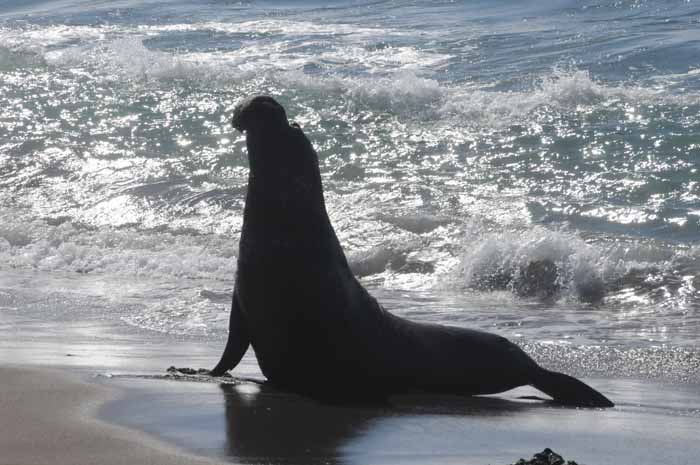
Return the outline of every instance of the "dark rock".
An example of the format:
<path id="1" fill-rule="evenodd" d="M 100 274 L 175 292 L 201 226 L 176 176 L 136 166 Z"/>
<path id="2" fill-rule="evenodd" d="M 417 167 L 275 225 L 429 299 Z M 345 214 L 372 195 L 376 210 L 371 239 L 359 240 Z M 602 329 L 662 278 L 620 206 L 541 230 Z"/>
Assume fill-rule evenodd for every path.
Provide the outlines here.
<path id="1" fill-rule="evenodd" d="M 559 283 L 559 270 L 556 264 L 550 259 L 534 260 L 515 269 L 507 269 L 499 268 L 481 276 L 472 284 L 475 289 L 489 291 L 505 290 L 510 289 L 518 296 L 528 298 L 549 299 L 559 292 L 561 287 Z"/>
<path id="2" fill-rule="evenodd" d="M 180 373 L 188 375 L 192 375 L 197 374 L 197 373 L 196 369 L 184 367 L 186 368 L 177 368 L 176 371 L 178 371 Z"/>
<path id="3" fill-rule="evenodd" d="M 576 284 L 575 289 L 580 301 L 587 303 L 596 304 L 602 302 L 606 295 L 606 285 L 603 280 L 597 277 L 592 278 Z"/>
<path id="4" fill-rule="evenodd" d="M 530 460 L 521 459 L 516 462 L 512 465 L 579 465 L 574 461 L 565 461 L 562 456 L 554 452 L 551 449 L 547 448 L 542 451 L 542 452 L 534 454 L 533 458 Z"/>
<path id="5" fill-rule="evenodd" d="M 187 367 L 179 368 L 172 366 L 165 371 L 170 375 L 174 377 L 183 376 L 210 376 L 210 369 L 200 368 L 196 369 Z M 221 378 L 233 378 L 229 373 L 226 373 L 221 376 Z"/>
<path id="6" fill-rule="evenodd" d="M 515 293 L 522 297 L 531 297 L 548 298 L 559 292 L 558 277 L 558 268 L 552 260 L 548 259 L 532 261 L 526 266 L 521 267 L 519 274 L 513 282 L 513 289 Z"/>
<path id="7" fill-rule="evenodd" d="M 513 278 L 513 273 L 509 270 L 504 270 L 499 268 L 499 269 L 478 277 L 472 284 L 473 288 L 482 291 L 500 291 L 509 289 Z"/>

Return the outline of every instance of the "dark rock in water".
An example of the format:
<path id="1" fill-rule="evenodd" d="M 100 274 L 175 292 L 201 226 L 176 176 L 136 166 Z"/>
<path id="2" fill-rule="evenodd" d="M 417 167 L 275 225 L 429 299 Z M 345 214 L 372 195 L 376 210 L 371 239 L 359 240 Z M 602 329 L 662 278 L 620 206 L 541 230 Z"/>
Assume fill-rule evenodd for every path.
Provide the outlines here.
<path id="1" fill-rule="evenodd" d="M 579 298 L 582 302 L 595 304 L 601 302 L 604 298 L 606 294 L 606 284 L 600 279 L 592 279 L 576 285 L 576 292 Z"/>
<path id="2" fill-rule="evenodd" d="M 542 299 L 549 299 L 562 289 L 559 283 L 559 270 L 556 264 L 550 259 L 532 261 L 515 269 L 506 269 L 500 268 L 482 276 L 473 283 L 474 288 L 487 291 L 510 290 L 520 297 L 534 297 Z"/>
<path id="3" fill-rule="evenodd" d="M 527 266 L 521 267 L 519 275 L 513 280 L 513 289 L 516 294 L 523 297 L 532 297 L 547 298 L 551 297 L 559 291 L 558 276 L 558 268 L 552 260 L 548 259 L 531 261 Z"/>
<path id="4" fill-rule="evenodd" d="M 479 276 L 472 284 L 472 288 L 483 291 L 500 291 L 509 289 L 513 278 L 513 273 L 509 270 L 499 269 L 481 276 Z"/>
<path id="5" fill-rule="evenodd" d="M 566 461 L 558 454 L 554 452 L 551 449 L 547 448 L 541 452 L 534 455 L 532 459 L 529 460 L 521 459 L 516 462 L 512 465 L 579 465 L 574 461 Z"/>

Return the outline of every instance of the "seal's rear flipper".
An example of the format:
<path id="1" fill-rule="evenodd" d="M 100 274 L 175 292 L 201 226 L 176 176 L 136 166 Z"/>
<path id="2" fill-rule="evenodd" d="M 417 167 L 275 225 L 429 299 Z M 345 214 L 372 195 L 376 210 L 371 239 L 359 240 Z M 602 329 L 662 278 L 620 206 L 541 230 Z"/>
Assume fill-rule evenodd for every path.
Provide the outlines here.
<path id="1" fill-rule="evenodd" d="M 584 383 L 570 376 L 560 373 L 543 369 L 540 369 L 531 384 L 536 388 L 552 397 L 556 402 L 567 405 L 586 407 L 613 407 L 614 403 L 597 391 Z"/>
<path id="2" fill-rule="evenodd" d="M 240 361 L 247 350 L 250 343 L 247 326 L 239 305 L 236 293 L 234 289 L 229 325 L 229 333 L 227 343 L 223 354 L 217 366 L 209 372 L 211 376 L 221 376 L 228 371 L 234 368 Z"/>

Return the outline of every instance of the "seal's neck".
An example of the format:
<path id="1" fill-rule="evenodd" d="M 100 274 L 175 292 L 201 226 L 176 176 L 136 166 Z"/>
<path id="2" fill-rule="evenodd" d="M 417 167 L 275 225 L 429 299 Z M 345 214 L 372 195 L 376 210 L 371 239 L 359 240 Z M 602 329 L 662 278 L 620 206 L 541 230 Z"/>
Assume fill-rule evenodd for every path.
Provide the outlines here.
<path id="1" fill-rule="evenodd" d="M 256 244 L 250 250 L 266 250 L 274 254 L 274 250 L 283 249 L 287 251 L 283 256 L 297 255 L 306 256 L 310 253 L 336 261 L 346 261 L 326 211 L 317 155 L 300 129 L 289 127 L 282 130 L 262 135 L 247 133 L 247 144 L 250 163 L 249 180 L 241 242 L 241 254 L 248 252 L 247 245 Z"/>

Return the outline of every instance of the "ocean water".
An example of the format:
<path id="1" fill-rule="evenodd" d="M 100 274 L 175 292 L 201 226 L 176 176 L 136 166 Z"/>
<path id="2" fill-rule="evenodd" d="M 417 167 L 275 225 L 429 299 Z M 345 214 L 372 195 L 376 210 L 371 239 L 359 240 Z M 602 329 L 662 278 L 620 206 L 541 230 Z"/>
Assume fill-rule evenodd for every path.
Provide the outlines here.
<path id="1" fill-rule="evenodd" d="M 65 322 L 106 320 L 147 340 L 152 333 L 178 340 L 225 341 L 248 170 L 244 137 L 229 126 L 234 106 L 252 94 L 271 94 L 285 106 L 290 119 L 299 123 L 318 151 L 329 214 L 356 274 L 389 310 L 413 319 L 483 329 L 510 337 L 543 363 L 576 374 L 700 382 L 700 12 L 700 4 L 692 0 L 418 1 L 363 1 L 309 2 L 6 0 L 0 1 L 0 311 L 27 318 Z"/>

